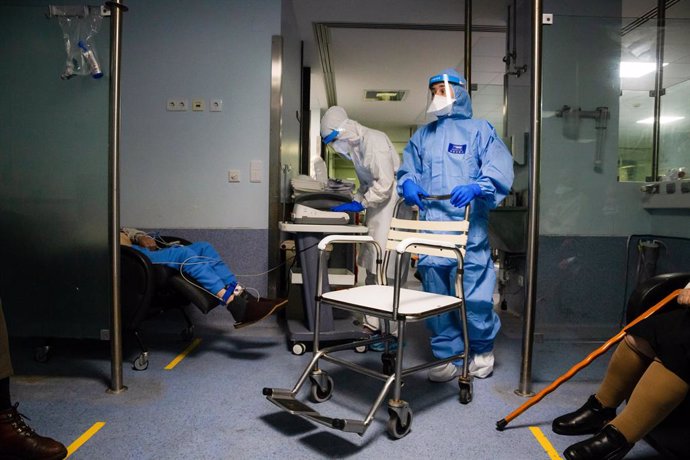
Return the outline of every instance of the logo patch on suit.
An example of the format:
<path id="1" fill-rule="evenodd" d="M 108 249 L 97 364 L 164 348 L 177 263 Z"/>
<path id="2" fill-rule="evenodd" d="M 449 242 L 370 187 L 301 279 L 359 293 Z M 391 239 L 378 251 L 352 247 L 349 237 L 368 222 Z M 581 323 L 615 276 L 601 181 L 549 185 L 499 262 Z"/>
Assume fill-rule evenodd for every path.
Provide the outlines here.
<path id="1" fill-rule="evenodd" d="M 457 144 L 449 143 L 448 148 L 448 152 L 451 154 L 458 154 L 463 155 L 466 153 L 467 145 L 465 144 Z"/>

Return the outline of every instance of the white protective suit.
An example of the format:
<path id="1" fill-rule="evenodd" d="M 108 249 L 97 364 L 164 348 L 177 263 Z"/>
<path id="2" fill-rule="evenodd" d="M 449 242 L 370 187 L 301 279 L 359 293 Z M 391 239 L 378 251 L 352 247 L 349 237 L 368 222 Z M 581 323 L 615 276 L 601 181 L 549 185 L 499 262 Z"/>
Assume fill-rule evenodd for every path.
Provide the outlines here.
<path id="1" fill-rule="evenodd" d="M 353 200 L 361 203 L 366 210 L 366 224 L 369 229 L 369 234 L 385 249 L 387 235 L 398 195 L 396 191 L 396 173 L 400 165 L 400 158 L 387 135 L 380 131 L 365 127 L 353 120 L 348 119 L 343 107 L 333 106 L 325 113 L 321 121 L 321 133 L 324 138 L 334 130 L 340 130 L 337 140 L 346 139 L 349 145 L 349 154 L 360 184 Z M 372 247 L 364 245 L 358 257 L 358 264 L 366 268 L 368 273 L 375 273 L 375 252 Z"/>
<path id="2" fill-rule="evenodd" d="M 366 224 L 370 234 L 385 252 L 387 236 L 398 195 L 396 188 L 396 173 L 400 165 L 400 158 L 387 135 L 381 131 L 370 129 L 347 117 L 347 113 L 342 107 L 334 106 L 326 111 L 321 121 L 321 134 L 324 139 L 334 130 L 338 130 L 337 141 L 347 140 L 349 158 L 353 163 L 360 184 L 353 200 L 361 203 L 366 210 Z M 376 259 L 375 249 L 370 245 L 362 245 L 357 261 L 359 265 L 366 269 L 369 282 L 374 279 Z M 372 324 L 371 318 L 367 318 L 367 322 L 370 327 L 378 329 L 378 324 Z"/>

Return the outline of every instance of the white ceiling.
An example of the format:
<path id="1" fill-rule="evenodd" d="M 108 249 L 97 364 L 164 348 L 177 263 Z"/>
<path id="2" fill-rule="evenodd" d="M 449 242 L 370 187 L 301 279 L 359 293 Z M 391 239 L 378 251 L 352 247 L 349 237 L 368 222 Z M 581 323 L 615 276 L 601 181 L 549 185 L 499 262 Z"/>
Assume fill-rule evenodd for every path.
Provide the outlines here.
<path id="1" fill-rule="evenodd" d="M 464 2 L 456 0 L 387 0 L 293 0 L 300 35 L 304 41 L 305 65 L 312 68 L 312 108 L 326 109 L 328 105 L 319 55 L 314 38 L 313 23 L 336 23 L 328 26 L 331 40 L 329 44 L 335 82 L 337 103 L 345 108 L 351 118 L 370 126 L 411 126 L 425 122 L 423 116 L 427 99 L 426 82 L 431 74 L 449 67 L 455 67 L 463 73 L 464 32 L 457 30 L 424 30 L 338 27 L 337 23 L 425 25 L 446 25 L 456 29 L 464 23 Z M 473 32 L 472 81 L 480 86 L 473 95 L 475 116 L 500 120 L 502 116 L 500 112 L 504 66 L 502 59 L 505 53 L 505 34 L 493 32 Z M 473 2 L 473 26 L 505 26 L 507 11 L 504 0 Z M 364 100 L 364 90 L 407 90 L 408 94 L 402 102 L 373 102 Z"/>
<path id="2" fill-rule="evenodd" d="M 311 108 L 325 110 L 328 106 L 319 52 L 315 43 L 313 23 L 325 23 L 330 34 L 330 58 L 334 75 L 337 103 L 346 109 L 349 116 L 365 125 L 377 127 L 411 126 L 423 123 L 427 94 L 425 83 L 430 75 L 447 67 L 455 67 L 463 73 L 464 33 L 456 29 L 464 23 L 464 2 L 460 0 L 307 0 L 292 0 L 300 37 L 304 42 L 305 65 L 312 68 Z M 489 119 L 498 129 L 502 123 L 503 75 L 506 67 L 502 61 L 505 51 L 505 32 L 476 32 L 472 33 L 472 82 L 479 87 L 473 94 L 474 116 Z M 690 38 L 689 34 L 690 0 L 681 0 L 668 9 L 668 17 L 665 61 L 671 64 L 665 68 L 664 84 L 667 88 L 690 79 Z M 508 0 L 473 1 L 473 26 L 492 26 L 505 29 Z M 653 57 L 655 50 L 648 45 L 655 24 L 653 19 L 623 38 L 622 55 L 634 50 L 640 59 Z M 624 25 L 656 7 L 656 0 L 622 0 Z M 364 90 L 408 90 L 406 98 L 399 102 L 364 102 Z M 653 73 L 645 78 L 623 81 L 623 90 L 648 90 L 653 88 Z M 457 30 L 409 30 L 410 25 L 446 25 Z M 404 24 L 406 29 L 374 28 L 371 24 Z M 647 51 L 636 49 L 634 43 L 646 43 Z M 360 24 L 363 28 L 353 28 L 351 23 Z"/>

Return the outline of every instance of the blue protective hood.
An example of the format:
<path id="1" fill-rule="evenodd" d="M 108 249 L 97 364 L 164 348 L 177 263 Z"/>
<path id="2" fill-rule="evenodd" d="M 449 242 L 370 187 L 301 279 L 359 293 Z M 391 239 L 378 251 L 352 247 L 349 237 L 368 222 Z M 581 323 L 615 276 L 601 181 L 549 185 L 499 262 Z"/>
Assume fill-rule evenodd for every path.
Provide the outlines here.
<path id="1" fill-rule="evenodd" d="M 469 119 L 473 116 L 471 101 L 469 95 L 465 89 L 466 81 L 454 68 L 447 68 L 430 77 L 430 83 L 435 80 L 439 76 L 445 74 L 449 75 L 449 80 L 457 79 L 461 85 L 450 83 L 455 93 L 456 99 L 453 105 L 451 114 L 440 117 L 439 118 L 449 117 L 463 119 Z"/>

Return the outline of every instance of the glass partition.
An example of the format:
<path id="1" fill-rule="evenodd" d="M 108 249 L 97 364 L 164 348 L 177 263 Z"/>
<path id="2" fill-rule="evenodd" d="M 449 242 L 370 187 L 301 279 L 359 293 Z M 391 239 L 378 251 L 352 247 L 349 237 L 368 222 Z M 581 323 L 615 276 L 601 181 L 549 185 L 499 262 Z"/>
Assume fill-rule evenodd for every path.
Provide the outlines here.
<path id="1" fill-rule="evenodd" d="M 655 17 L 640 26 L 638 18 L 624 18 L 621 33 L 621 95 L 620 99 L 621 113 L 619 121 L 619 181 L 653 181 L 652 161 L 653 147 L 654 97 L 655 93 L 657 28 Z M 690 40 L 690 26 L 687 19 L 669 18 L 663 30 L 664 40 L 663 53 L 662 82 L 658 168 L 657 175 L 660 179 L 675 178 L 690 166 L 690 146 L 687 141 L 690 130 L 690 117 L 687 113 L 690 87 L 690 60 L 686 45 Z M 677 8 L 668 8 L 668 15 L 674 14 Z"/>
<path id="2" fill-rule="evenodd" d="M 109 329 L 110 293 L 108 242 L 108 169 L 109 21 L 105 17 L 96 38 L 97 51 L 105 76 L 99 80 L 84 76 L 64 80 L 60 78 L 65 69 L 66 55 L 62 32 L 56 18 L 46 19 L 49 2 L 28 0 L 0 3 L 0 30 L 3 61 L 0 67 L 0 100 L 4 101 L 0 114 L 0 223 L 0 255 L 3 265 L 0 269 L 0 292 L 10 335 L 15 336 L 100 338 L 102 329 Z"/>
<path id="3" fill-rule="evenodd" d="M 599 16 L 554 15 L 553 25 L 544 27 L 541 178 L 540 189 L 540 224 L 537 305 L 537 333 L 545 339 L 586 341 L 607 339 L 619 330 L 627 302 L 628 285 L 634 287 L 640 279 L 637 241 L 675 236 L 675 229 L 687 228 L 688 210 L 670 212 L 645 210 L 639 184 L 626 181 L 645 181 L 651 174 L 652 130 L 648 120 L 653 116 L 653 99 L 649 92 L 654 89 L 654 71 L 634 78 L 620 74 L 628 70 L 626 62 L 655 61 L 656 19 L 639 22 L 639 16 L 622 17 L 621 2 L 584 2 L 601 10 Z M 689 95 L 687 77 L 690 50 L 679 37 L 690 30 L 688 20 L 669 20 L 665 50 L 664 86 L 667 93 L 662 97 L 662 116 L 687 117 Z M 680 117 L 676 123 L 665 123 L 661 118 L 660 173 L 688 165 L 688 128 Z M 675 266 L 688 251 L 688 242 L 681 242 L 678 251 L 666 251 L 658 244 L 656 273 L 661 273 L 664 267 Z M 659 218 L 670 224 L 664 235 L 649 235 Z M 632 235 L 646 236 L 631 240 Z"/>

